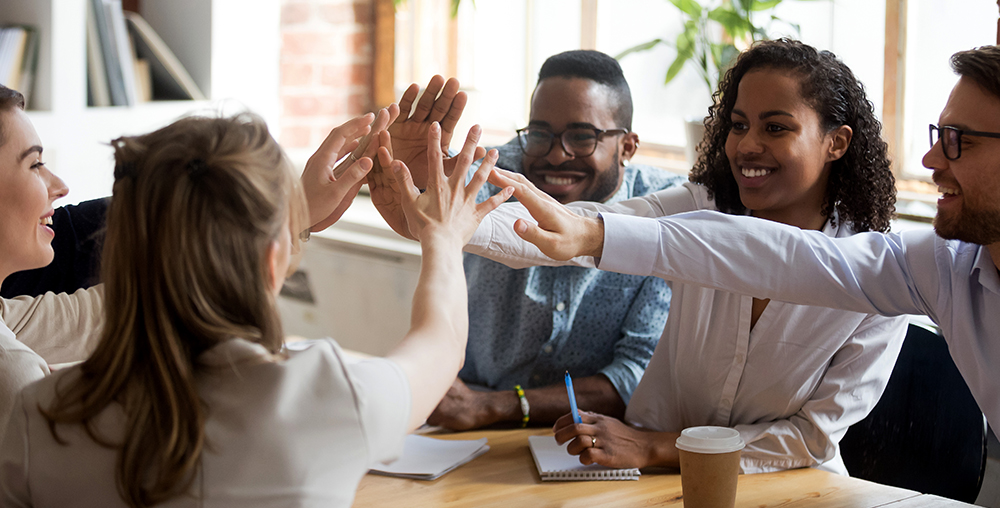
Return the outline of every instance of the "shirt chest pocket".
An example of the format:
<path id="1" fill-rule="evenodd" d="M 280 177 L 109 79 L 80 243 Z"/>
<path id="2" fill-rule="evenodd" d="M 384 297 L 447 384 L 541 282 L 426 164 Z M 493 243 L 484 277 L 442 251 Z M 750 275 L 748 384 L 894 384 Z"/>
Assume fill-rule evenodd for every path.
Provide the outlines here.
<path id="1" fill-rule="evenodd" d="M 598 316 L 603 315 L 624 318 L 627 311 L 632 305 L 639 291 L 639 287 L 620 287 L 596 285 L 589 287 L 581 299 L 577 314 L 579 315 Z"/>

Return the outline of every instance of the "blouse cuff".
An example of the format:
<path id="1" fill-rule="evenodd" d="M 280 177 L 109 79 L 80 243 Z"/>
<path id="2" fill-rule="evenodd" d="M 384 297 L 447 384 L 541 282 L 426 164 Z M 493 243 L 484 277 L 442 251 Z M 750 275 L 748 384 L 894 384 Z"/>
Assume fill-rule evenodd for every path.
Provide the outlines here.
<path id="1" fill-rule="evenodd" d="M 659 245 L 659 223 L 654 219 L 603 212 L 600 216 L 604 222 L 604 243 L 602 257 L 597 259 L 599 269 L 620 273 L 647 276 L 652 274 Z"/>

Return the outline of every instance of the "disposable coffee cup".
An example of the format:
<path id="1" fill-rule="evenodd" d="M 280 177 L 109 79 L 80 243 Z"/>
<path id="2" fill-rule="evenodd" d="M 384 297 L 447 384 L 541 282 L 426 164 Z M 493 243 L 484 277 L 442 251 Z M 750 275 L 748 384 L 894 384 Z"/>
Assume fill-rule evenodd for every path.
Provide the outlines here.
<path id="1" fill-rule="evenodd" d="M 676 442 L 680 461 L 683 502 L 684 508 L 734 508 L 741 451 L 745 445 L 738 431 L 732 428 L 709 426 L 685 428 Z"/>

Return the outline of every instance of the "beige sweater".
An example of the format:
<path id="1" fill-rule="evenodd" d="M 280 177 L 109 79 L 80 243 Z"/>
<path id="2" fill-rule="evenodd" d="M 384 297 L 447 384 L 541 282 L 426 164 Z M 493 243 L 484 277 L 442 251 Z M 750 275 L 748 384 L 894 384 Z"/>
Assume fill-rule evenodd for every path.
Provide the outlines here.
<path id="1" fill-rule="evenodd" d="M 12 299 L 0 299 L 0 441 L 4 434 L 11 407 L 17 395 L 23 387 L 49 374 L 49 365 L 80 361 L 86 358 L 96 346 L 99 335 L 99 325 L 102 320 L 103 298 L 102 285 L 70 294 L 55 294 L 50 292 L 38 297 L 20 297 Z"/>

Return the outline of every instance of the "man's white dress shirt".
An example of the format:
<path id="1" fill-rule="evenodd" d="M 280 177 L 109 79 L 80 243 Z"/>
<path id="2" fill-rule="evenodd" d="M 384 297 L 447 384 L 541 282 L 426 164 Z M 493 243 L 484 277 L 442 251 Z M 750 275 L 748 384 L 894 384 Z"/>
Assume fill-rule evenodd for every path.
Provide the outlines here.
<path id="1" fill-rule="evenodd" d="M 989 251 L 981 245 L 943 239 L 930 230 L 908 231 L 897 234 L 864 233 L 845 238 L 835 238 L 767 221 L 710 212 L 698 212 L 656 219 L 604 214 L 605 242 L 600 268 L 639 275 L 655 274 L 667 279 L 775 299 L 885 315 L 926 314 L 940 327 L 953 359 L 981 409 L 996 428 L 1000 423 L 1000 276 Z"/>

